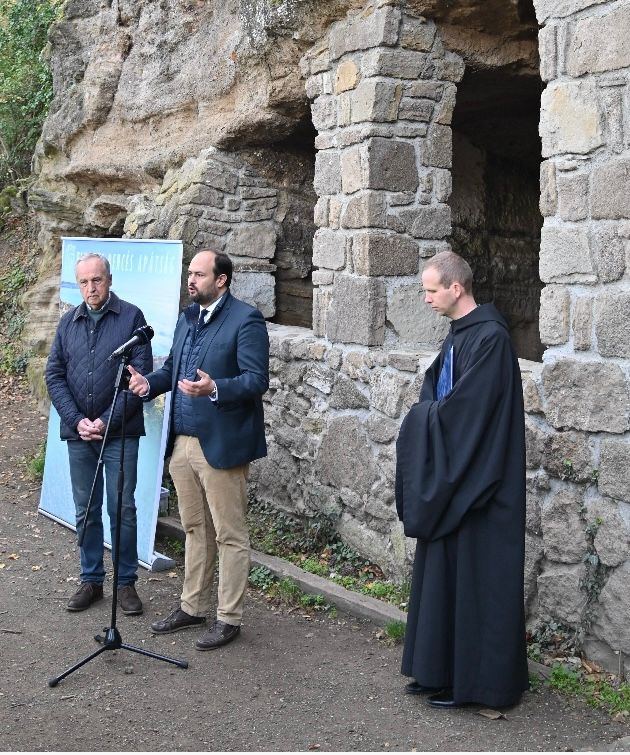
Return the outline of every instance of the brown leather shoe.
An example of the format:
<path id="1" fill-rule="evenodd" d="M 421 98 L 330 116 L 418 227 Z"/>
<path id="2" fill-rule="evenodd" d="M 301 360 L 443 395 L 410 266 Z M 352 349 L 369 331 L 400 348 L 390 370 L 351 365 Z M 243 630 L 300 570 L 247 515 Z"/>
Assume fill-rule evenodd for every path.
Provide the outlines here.
<path id="1" fill-rule="evenodd" d="M 165 619 L 156 621 L 151 623 L 151 631 L 157 634 L 165 634 L 174 632 L 205 623 L 206 617 L 197 617 L 189 615 L 180 608 L 177 608 L 168 615 Z"/>
<path id="2" fill-rule="evenodd" d="M 128 615 L 140 615 L 143 611 L 143 606 L 134 585 L 129 585 L 119 586 L 118 591 L 118 602 L 121 607 L 123 614 Z"/>
<path id="3" fill-rule="evenodd" d="M 103 586 L 99 584 L 88 582 L 84 582 L 70 599 L 66 607 L 68 611 L 76 612 L 85 610 L 90 607 L 93 603 L 103 598 Z"/>
<path id="4" fill-rule="evenodd" d="M 240 633 L 240 626 L 231 625 L 216 619 L 209 630 L 199 638 L 195 645 L 196 649 L 201 651 L 208 650 L 212 650 L 227 644 L 235 639 Z"/>

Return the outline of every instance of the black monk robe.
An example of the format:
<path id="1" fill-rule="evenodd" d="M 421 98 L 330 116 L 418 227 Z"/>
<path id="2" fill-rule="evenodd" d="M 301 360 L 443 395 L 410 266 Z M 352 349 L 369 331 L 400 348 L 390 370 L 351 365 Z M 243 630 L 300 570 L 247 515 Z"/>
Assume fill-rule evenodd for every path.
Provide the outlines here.
<path id="1" fill-rule="evenodd" d="M 475 702 L 490 706 L 506 706 L 516 703 L 528 685 L 523 596 L 525 509 L 525 471 L 524 416 L 520 373 L 505 321 L 492 304 L 484 304 L 453 323 L 440 355 L 426 372 L 420 398 L 403 421 L 397 443 L 396 506 L 407 536 L 418 539 L 415 559 L 401 673 L 413 677 L 419 684 L 434 687 L 452 687 L 456 703 Z M 445 353 L 454 346 L 453 389 L 437 402 L 436 388 Z"/>

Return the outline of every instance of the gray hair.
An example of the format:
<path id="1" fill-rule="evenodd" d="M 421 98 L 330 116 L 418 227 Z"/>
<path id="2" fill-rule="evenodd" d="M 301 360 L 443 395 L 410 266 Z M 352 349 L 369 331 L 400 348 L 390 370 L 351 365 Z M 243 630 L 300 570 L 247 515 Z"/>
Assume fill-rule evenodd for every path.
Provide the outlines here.
<path id="1" fill-rule="evenodd" d="M 467 294 L 472 292 L 473 274 L 470 265 L 460 256 L 452 251 L 443 251 L 430 258 L 425 266 L 425 270 L 429 268 L 435 268 L 440 277 L 440 282 L 445 288 L 449 288 L 454 282 L 458 282 Z"/>
<path id="2" fill-rule="evenodd" d="M 98 253 L 92 252 L 87 253 L 83 254 L 76 260 L 75 265 L 75 276 L 78 265 L 83 262 L 87 261 L 91 259 L 99 259 L 103 264 L 105 268 L 107 276 L 111 275 L 111 270 L 109 260 L 105 256 Z"/>

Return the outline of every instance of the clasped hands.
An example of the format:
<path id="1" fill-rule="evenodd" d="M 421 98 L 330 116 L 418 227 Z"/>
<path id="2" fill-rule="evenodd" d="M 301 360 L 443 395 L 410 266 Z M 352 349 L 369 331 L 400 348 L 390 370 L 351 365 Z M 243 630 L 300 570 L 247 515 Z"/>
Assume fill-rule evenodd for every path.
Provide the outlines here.
<path id="1" fill-rule="evenodd" d="M 178 388 L 184 393 L 192 397 L 209 396 L 214 392 L 215 384 L 212 378 L 206 373 L 199 369 L 196 370 L 199 380 L 193 381 L 186 379 L 178 381 Z M 129 382 L 129 390 L 137 396 L 143 396 L 147 394 L 149 390 L 149 384 L 145 377 L 138 372 L 131 364 L 127 368 L 131 375 Z"/>
<path id="2" fill-rule="evenodd" d="M 92 421 L 88 418 L 84 418 L 77 424 L 77 431 L 82 440 L 87 441 L 91 441 L 102 440 L 105 427 L 105 423 L 98 419 Z"/>

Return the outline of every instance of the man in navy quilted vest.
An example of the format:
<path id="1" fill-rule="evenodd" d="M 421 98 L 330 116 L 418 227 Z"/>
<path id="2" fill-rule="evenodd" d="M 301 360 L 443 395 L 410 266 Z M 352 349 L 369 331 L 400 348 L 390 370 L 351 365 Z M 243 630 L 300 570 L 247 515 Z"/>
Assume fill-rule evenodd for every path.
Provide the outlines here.
<path id="1" fill-rule="evenodd" d="M 131 365 L 130 389 L 147 400 L 172 390 L 171 423 L 166 455 L 172 454 L 169 469 L 177 491 L 179 511 L 186 536 L 184 583 L 179 606 L 165 618 L 150 624 L 153 633 L 164 634 L 204 624 L 210 609 L 212 583 L 217 555 L 219 563 L 218 597 L 216 619 L 196 643 L 197 650 L 211 650 L 231 642 L 239 635 L 249 571 L 249 539 L 246 518 L 249 462 L 266 455 L 262 396 L 268 388 L 269 342 L 264 318 L 257 309 L 231 295 L 232 261 L 223 253 L 207 250 L 194 255 L 188 270 L 188 291 L 192 302 L 179 317 L 169 358 L 161 368 L 144 377 Z"/>
<path id="2" fill-rule="evenodd" d="M 61 439 L 67 441 L 72 489 L 76 512 L 77 531 L 82 524 L 97 470 L 104 432 L 109 419 L 118 367 L 116 360 L 108 361 L 108 357 L 140 327 L 146 324 L 142 310 L 120 299 L 110 290 L 112 283 L 109 261 L 103 255 L 88 253 L 79 258 L 74 269 L 83 303 L 66 313 L 60 321 L 48 360 L 45 375 L 51 401 L 60 416 Z M 104 581 L 102 504 L 104 467 L 107 507 L 111 525 L 111 542 L 115 545 L 116 527 L 117 487 L 120 463 L 123 398 L 119 393 L 112 416 L 80 552 L 81 570 L 81 585 L 67 605 L 68 611 L 81 611 L 102 598 Z M 139 437 L 145 434 L 142 401 L 132 395 L 127 398 L 125 421 L 124 479 L 118 568 L 118 599 L 124 615 L 142 614 L 142 604 L 135 588 L 137 577 L 137 532 L 135 499 Z M 134 347 L 129 360 L 138 370 L 152 369 L 152 353 L 149 343 Z"/>

